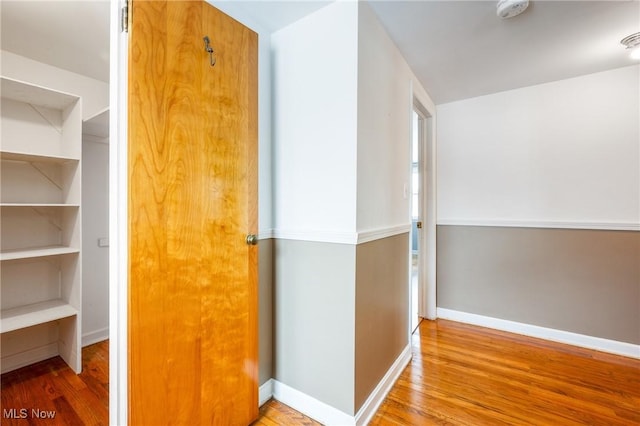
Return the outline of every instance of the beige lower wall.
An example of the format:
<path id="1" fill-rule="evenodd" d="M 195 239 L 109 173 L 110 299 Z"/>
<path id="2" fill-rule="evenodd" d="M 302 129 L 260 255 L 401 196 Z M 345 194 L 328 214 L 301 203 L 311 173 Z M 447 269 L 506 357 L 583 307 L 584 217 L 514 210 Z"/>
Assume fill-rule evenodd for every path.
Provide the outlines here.
<path id="1" fill-rule="evenodd" d="M 355 350 L 355 411 L 357 412 L 408 344 L 409 314 L 409 234 L 407 233 L 358 245 L 356 252 Z"/>
<path id="2" fill-rule="evenodd" d="M 262 385 L 273 377 L 273 279 L 273 239 L 265 239 L 259 241 L 259 296 L 258 306 L 259 350 L 259 384 Z"/>
<path id="3" fill-rule="evenodd" d="M 444 308 L 634 344 L 640 344 L 640 232 L 624 231 L 462 226 L 437 226 L 437 306 Z"/>
<path id="4" fill-rule="evenodd" d="M 260 353 L 270 357 L 274 379 L 349 415 L 355 415 L 408 344 L 409 295 L 409 232 L 358 245 L 278 239 L 260 242 L 260 279 L 271 282 L 260 284 Z M 260 359 L 260 383 L 266 382 L 270 366 L 267 359 Z M 262 339 L 272 338 L 272 349 Z M 272 260 L 273 270 L 269 272 L 268 259 Z M 270 318 L 273 324 L 272 331 L 267 329 Z M 269 304 L 269 288 L 273 299 Z"/>
<path id="5" fill-rule="evenodd" d="M 355 245 L 279 239 L 274 241 L 274 353 L 274 379 L 349 415 L 354 415 L 354 373 L 355 263 Z"/>

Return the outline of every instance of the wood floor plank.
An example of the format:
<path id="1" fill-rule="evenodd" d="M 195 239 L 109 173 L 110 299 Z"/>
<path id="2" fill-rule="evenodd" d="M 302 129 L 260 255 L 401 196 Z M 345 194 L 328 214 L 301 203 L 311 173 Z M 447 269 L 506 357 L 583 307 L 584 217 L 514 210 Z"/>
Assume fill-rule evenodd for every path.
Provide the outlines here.
<path id="1" fill-rule="evenodd" d="M 412 338 L 412 359 L 371 421 L 370 425 L 468 425 L 535 425 L 548 426 L 587 425 L 620 426 L 640 424 L 640 360 L 600 352 L 443 320 L 422 322 Z M 2 419 L 1 425 L 108 425 L 108 342 L 83 348 L 83 373 L 76 376 L 61 359 L 56 358 L 2 375 L 1 409 L 22 407 L 56 411 L 56 419 Z M 259 419 L 251 426 L 321 425 L 314 420 L 275 400 L 271 400 L 261 407 Z"/>
<path id="2" fill-rule="evenodd" d="M 56 417 L 64 417 L 66 422 L 70 422 L 68 424 L 78 425 L 83 424 L 87 424 L 76 412 L 75 408 L 71 406 L 67 400 L 64 396 L 54 399 L 54 401 L 56 410 L 55 411 Z M 93 424 L 105 424 L 101 422 L 96 423 L 90 423 Z"/>
<path id="3" fill-rule="evenodd" d="M 40 426 L 55 425 L 108 425 L 108 340 L 83 348 L 83 372 L 77 376 L 59 356 L 1 375 L 1 402 L 0 411 L 2 415 L 1 426 L 31 424 Z M 4 410 L 15 409 L 16 417 L 26 418 L 10 418 Z M 48 413 L 55 413 L 53 418 L 48 417 Z"/>
<path id="4" fill-rule="evenodd" d="M 468 425 L 483 424 L 538 425 L 640 425 L 640 360 L 607 354 L 600 352 L 454 322 L 439 320 L 422 322 L 413 338 L 413 360 L 402 374 L 372 421 L 371 425 L 402 424 L 445 424 Z"/>
<path id="5" fill-rule="evenodd" d="M 260 417 L 251 426 L 291 426 L 295 425 L 308 426 L 322 425 L 321 424 L 278 401 L 271 399 L 260 408 Z"/>

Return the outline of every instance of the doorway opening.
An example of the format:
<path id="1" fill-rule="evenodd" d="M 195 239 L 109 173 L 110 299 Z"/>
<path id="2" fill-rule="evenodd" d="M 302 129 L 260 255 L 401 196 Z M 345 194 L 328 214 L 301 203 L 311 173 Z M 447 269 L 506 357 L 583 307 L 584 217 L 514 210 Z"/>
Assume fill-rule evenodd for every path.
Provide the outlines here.
<path id="1" fill-rule="evenodd" d="M 410 307 L 410 332 L 413 333 L 419 325 L 420 319 L 420 301 L 422 293 L 421 289 L 423 280 L 422 261 L 423 252 L 422 241 L 424 195 L 423 186 L 423 165 L 424 117 L 418 109 L 414 108 L 412 115 L 411 171 L 411 219 L 412 223 L 411 232 L 411 260 L 410 283 L 411 304 Z"/>
<path id="2" fill-rule="evenodd" d="M 411 175 L 411 218 L 412 224 L 410 237 L 411 241 L 410 254 L 411 259 L 410 272 L 410 315 L 409 322 L 411 334 L 415 331 L 422 319 L 428 319 L 432 320 L 436 318 L 436 178 L 434 129 L 432 109 L 428 109 L 418 97 L 414 97 L 413 102 L 411 120 L 411 155 L 410 159 Z"/>
<path id="3" fill-rule="evenodd" d="M 2 256 L 2 373 L 1 385 L 3 418 L 21 418 L 21 402 L 35 402 L 36 411 L 59 424 L 109 423 L 109 264 L 109 149 L 109 93 L 110 3 L 106 1 L 80 2 L 28 2 L 8 1 L 0 3 L 2 34 L 2 109 L 0 124 L 2 128 L 2 236 L 4 253 L 12 246 L 5 242 L 7 235 L 18 250 L 13 259 Z M 10 188 L 16 198 L 7 199 L 5 187 Z M 38 39 L 47 39 L 45 50 L 39 47 Z M 90 20 L 91 26 L 77 25 Z M 7 144 L 10 138 L 16 147 Z M 69 28 L 75 28 L 71 38 Z"/>

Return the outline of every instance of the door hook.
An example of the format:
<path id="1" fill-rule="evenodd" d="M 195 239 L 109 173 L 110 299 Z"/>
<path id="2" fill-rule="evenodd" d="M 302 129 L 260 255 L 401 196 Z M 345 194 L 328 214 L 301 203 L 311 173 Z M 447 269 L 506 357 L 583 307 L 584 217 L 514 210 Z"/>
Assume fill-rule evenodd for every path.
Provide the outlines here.
<path id="1" fill-rule="evenodd" d="M 204 36 L 203 39 L 205 46 L 205 51 L 209 53 L 210 57 L 210 65 L 213 66 L 216 64 L 216 59 L 214 55 L 214 50 L 210 45 L 210 40 L 208 36 Z"/>

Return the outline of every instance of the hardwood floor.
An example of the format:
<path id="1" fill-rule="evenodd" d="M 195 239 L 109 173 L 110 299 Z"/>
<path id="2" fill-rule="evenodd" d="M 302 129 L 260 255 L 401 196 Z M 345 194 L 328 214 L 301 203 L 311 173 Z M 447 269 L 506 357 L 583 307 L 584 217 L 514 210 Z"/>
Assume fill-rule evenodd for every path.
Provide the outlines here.
<path id="1" fill-rule="evenodd" d="M 473 425 L 640 425 L 640 361 L 599 352 L 443 320 L 422 322 L 413 337 L 413 359 L 379 409 L 370 425 L 428 425 L 432 424 Z"/>
<path id="2" fill-rule="evenodd" d="M 108 425 L 108 382 L 109 378 L 108 367 L 108 340 L 83 348 L 83 372 L 77 376 L 61 358 L 57 357 L 6 373 L 1 376 L 1 413 L 0 424 L 4 425 Z"/>
<path id="3" fill-rule="evenodd" d="M 304 426 L 311 426 L 320 425 L 322 424 L 273 399 L 271 399 L 260 408 L 260 417 L 251 426 L 295 426 L 299 425 Z"/>
<path id="4" fill-rule="evenodd" d="M 413 359 L 378 410 L 370 425 L 608 425 L 640 425 L 640 360 L 633 359 L 443 320 L 422 322 L 413 337 Z M 59 357 L 2 375 L 1 407 L 3 415 L 1 425 L 108 425 L 108 341 L 83 348 L 83 374 L 75 375 Z M 320 425 L 315 421 L 272 399 L 260 409 L 260 417 L 252 426 Z M 5 410 L 12 409 L 28 409 L 28 419 L 8 419 Z M 56 412 L 56 417 L 50 420 L 33 418 L 31 409 Z"/>

